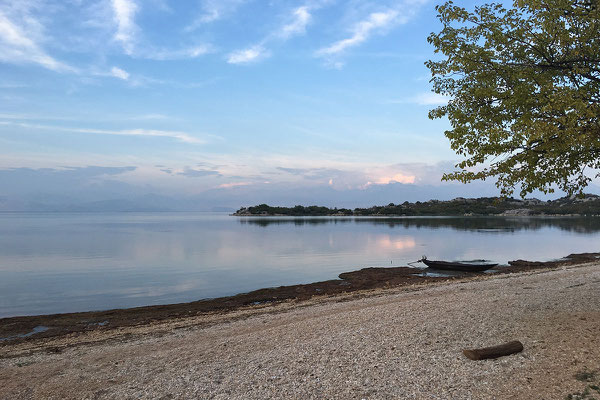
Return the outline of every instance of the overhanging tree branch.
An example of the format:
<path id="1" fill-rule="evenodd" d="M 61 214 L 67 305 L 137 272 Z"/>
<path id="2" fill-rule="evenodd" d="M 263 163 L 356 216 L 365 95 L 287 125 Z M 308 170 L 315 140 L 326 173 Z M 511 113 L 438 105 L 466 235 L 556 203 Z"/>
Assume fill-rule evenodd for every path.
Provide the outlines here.
<path id="1" fill-rule="evenodd" d="M 600 16 L 596 1 L 570 0 L 516 0 L 512 9 L 507 9 L 497 4 L 486 4 L 470 12 L 449 2 L 436 7 L 443 29 L 438 33 L 432 33 L 428 40 L 445 59 L 425 63 L 431 71 L 434 92 L 451 96 L 448 104 L 430 111 L 430 118 L 448 117 L 452 128 L 445 132 L 453 150 L 466 158 L 456 166 L 462 170 L 444 175 L 444 179 L 456 179 L 464 182 L 495 177 L 503 194 L 510 194 L 519 186 L 523 196 L 537 189 L 551 192 L 553 184 L 570 193 L 581 192 L 589 180 L 581 177 L 587 168 L 600 168 Z M 465 168 L 479 168 L 476 173 Z"/>

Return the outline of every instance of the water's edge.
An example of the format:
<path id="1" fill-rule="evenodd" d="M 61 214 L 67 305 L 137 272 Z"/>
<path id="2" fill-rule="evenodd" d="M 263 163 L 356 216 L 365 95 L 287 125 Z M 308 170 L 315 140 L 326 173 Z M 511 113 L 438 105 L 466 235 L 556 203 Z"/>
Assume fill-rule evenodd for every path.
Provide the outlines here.
<path id="1" fill-rule="evenodd" d="M 237 295 L 197 301 L 186 303 L 74 313 L 13 317 L 0 319 L 0 347 L 11 343 L 59 336 L 86 331 L 114 329 L 127 326 L 142 325 L 165 320 L 190 317 L 210 313 L 221 313 L 251 307 L 262 307 L 291 300 L 304 301 L 316 296 L 328 296 L 345 293 L 360 292 L 374 289 L 459 280 L 468 277 L 475 277 L 479 274 L 467 274 L 452 276 L 430 276 L 419 274 L 415 268 L 403 267 L 391 268 L 368 268 L 340 274 L 340 279 L 304 284 L 261 289 Z M 570 265 L 575 265 L 598 261 L 600 257 L 600 253 L 581 253 L 570 255 L 560 260 L 545 262 L 535 262 L 520 260 L 512 261 L 509 266 L 498 269 L 498 274 L 507 274 L 535 270 L 550 269 Z"/>

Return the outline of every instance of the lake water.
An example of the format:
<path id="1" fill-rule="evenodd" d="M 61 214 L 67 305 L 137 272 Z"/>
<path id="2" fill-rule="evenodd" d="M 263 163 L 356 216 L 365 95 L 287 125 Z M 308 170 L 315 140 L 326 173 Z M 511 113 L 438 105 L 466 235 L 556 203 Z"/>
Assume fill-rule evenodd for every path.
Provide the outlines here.
<path id="1" fill-rule="evenodd" d="M 94 310 L 183 302 L 238 293 L 264 287 L 305 283 L 335 278 L 339 273 L 371 266 L 400 266 L 426 255 L 431 259 L 461 260 L 486 259 L 501 263 L 516 259 L 549 260 L 580 252 L 600 251 L 600 218 L 594 218 L 339 218 L 273 218 L 233 217 L 223 214 L 187 213 L 36 214 L 0 213 L 0 317 Z"/>

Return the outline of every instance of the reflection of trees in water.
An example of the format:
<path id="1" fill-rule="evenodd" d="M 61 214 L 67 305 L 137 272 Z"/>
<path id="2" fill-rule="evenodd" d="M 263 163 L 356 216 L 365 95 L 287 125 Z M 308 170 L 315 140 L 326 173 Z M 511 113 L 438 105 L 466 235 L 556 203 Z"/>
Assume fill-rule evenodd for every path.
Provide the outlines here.
<path id="1" fill-rule="evenodd" d="M 265 227 L 271 225 L 293 225 L 297 226 L 310 225 L 343 224 L 361 224 L 384 225 L 389 227 L 420 228 L 436 229 L 441 228 L 449 228 L 457 230 L 476 231 L 484 233 L 491 233 L 508 232 L 524 230 L 537 230 L 549 227 L 579 233 L 592 233 L 600 231 L 600 218 L 596 217 L 549 217 L 545 218 L 541 217 L 478 217 L 456 218 L 452 217 L 432 218 L 349 218 L 344 217 L 320 218 L 299 218 L 277 217 L 264 218 L 258 217 L 239 218 L 239 224 L 259 225 Z"/>
<path id="2" fill-rule="evenodd" d="M 355 222 L 355 218 L 333 218 L 329 217 L 323 218 L 307 218 L 273 217 L 269 218 L 259 217 L 249 217 L 247 218 L 241 218 L 238 220 L 240 224 L 244 224 L 257 225 L 265 227 L 271 225 L 288 225 L 292 224 L 297 226 L 308 225 L 341 224 L 345 224 Z"/>

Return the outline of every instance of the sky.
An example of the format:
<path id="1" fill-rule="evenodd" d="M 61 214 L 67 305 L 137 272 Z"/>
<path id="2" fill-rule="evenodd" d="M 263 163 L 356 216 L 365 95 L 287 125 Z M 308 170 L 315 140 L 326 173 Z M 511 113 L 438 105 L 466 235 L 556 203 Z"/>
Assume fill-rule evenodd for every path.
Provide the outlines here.
<path id="1" fill-rule="evenodd" d="M 112 200 L 177 208 L 239 207 L 254 202 L 359 206 L 472 195 L 498 195 L 492 181 L 467 185 L 439 182 L 458 160 L 442 132 L 450 126 L 446 120 L 428 120 L 428 111 L 446 100 L 431 92 L 430 74 L 423 62 L 435 57 L 426 36 L 441 29 L 432 0 L 367 1 L 303 0 L 61 0 L 0 0 L 0 211 L 101 201 L 110 209 Z M 458 1 L 470 9 L 477 1 Z"/>

